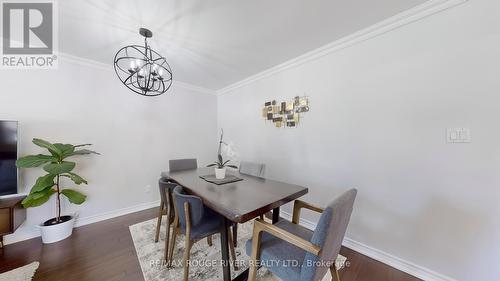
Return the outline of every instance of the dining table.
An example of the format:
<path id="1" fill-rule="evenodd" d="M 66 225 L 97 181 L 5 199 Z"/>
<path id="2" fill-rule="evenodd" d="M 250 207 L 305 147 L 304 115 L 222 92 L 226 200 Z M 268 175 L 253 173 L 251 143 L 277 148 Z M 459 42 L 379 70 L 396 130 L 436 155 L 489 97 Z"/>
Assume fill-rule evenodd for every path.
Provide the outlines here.
<path id="1" fill-rule="evenodd" d="M 184 188 L 186 192 L 201 198 L 204 205 L 223 216 L 224 220 L 221 232 L 221 249 L 222 255 L 221 260 L 224 281 L 231 281 L 231 277 L 229 258 L 228 234 L 228 229 L 232 224 L 244 223 L 272 211 L 272 222 L 277 223 L 280 218 L 280 207 L 308 193 L 308 188 L 299 185 L 287 183 L 239 173 L 236 171 L 228 171 L 227 176 L 232 175 L 238 177 L 240 181 L 222 184 L 211 183 L 200 177 L 214 174 L 214 168 L 199 168 L 195 169 L 169 172 L 163 172 L 161 176 L 166 177 L 175 182 Z M 247 269 L 233 279 L 233 281 L 247 280 L 248 274 Z"/>

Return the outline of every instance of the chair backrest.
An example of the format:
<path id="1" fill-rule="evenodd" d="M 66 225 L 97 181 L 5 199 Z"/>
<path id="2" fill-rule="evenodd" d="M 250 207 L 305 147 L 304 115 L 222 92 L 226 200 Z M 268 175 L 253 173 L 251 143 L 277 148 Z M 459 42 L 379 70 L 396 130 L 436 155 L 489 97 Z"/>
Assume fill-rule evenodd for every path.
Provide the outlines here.
<path id="1" fill-rule="evenodd" d="M 357 192 L 357 189 L 350 189 L 330 203 L 322 214 L 310 242 L 322 248 L 319 256 L 307 253 L 301 269 L 301 281 L 318 281 L 322 279 L 329 267 L 325 265 L 333 265 L 338 255 L 348 226 Z"/>
<path id="2" fill-rule="evenodd" d="M 182 227 L 185 228 L 187 224 L 186 220 L 186 216 L 184 208 L 184 203 L 187 202 L 189 203 L 190 209 L 191 226 L 195 226 L 200 223 L 201 219 L 203 218 L 204 212 L 204 206 L 200 197 L 185 194 L 181 186 L 176 186 L 173 192 L 174 202 L 177 214 L 179 218 L 179 221 Z"/>
<path id="3" fill-rule="evenodd" d="M 162 202 L 166 203 L 164 204 L 171 203 L 168 196 L 168 191 L 173 191 L 173 189 L 178 185 L 168 180 L 170 179 L 163 177 L 159 179 L 159 190 Z"/>
<path id="4" fill-rule="evenodd" d="M 239 171 L 242 174 L 244 174 L 259 177 L 264 177 L 265 171 L 265 164 L 256 163 L 250 162 L 242 161 L 240 162 Z"/>
<path id="5" fill-rule="evenodd" d="M 179 159 L 169 160 L 169 171 L 173 172 L 174 171 L 178 171 L 196 169 L 198 168 L 197 161 L 196 157 L 192 159 Z"/>

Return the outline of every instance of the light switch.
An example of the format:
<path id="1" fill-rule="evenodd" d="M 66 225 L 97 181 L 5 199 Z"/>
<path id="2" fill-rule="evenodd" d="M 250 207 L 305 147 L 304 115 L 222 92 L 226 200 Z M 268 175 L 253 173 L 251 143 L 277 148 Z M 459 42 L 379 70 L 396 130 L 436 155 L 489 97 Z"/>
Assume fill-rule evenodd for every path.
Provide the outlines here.
<path id="1" fill-rule="evenodd" d="M 469 143 L 471 142 L 471 138 L 470 129 L 468 128 L 448 128 L 447 131 L 447 142 L 450 143 Z"/>

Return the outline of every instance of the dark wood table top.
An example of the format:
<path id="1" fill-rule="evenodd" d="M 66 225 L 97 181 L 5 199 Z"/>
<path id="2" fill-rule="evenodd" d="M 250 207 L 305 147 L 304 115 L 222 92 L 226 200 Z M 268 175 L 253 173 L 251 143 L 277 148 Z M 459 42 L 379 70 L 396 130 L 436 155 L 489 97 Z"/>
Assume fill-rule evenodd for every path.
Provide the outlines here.
<path id="1" fill-rule="evenodd" d="M 162 176 L 168 177 L 175 181 L 185 188 L 188 192 L 202 198 L 204 204 L 234 222 L 243 223 L 292 201 L 304 195 L 308 192 L 308 188 L 297 185 L 280 182 L 242 174 L 228 170 L 226 174 L 232 174 L 243 179 L 242 181 L 220 185 L 210 183 L 198 177 L 215 173 L 213 168 L 200 168 L 195 170 L 190 170 L 171 172 L 163 172 Z"/>

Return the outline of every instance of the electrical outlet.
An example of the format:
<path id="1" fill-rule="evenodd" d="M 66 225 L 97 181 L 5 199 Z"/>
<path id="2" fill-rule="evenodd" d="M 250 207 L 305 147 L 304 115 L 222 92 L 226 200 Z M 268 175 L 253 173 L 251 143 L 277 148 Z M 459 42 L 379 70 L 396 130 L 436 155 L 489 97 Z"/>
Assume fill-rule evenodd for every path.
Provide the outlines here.
<path id="1" fill-rule="evenodd" d="M 448 127 L 446 137 L 447 135 L 447 142 L 450 143 L 469 143 L 471 142 L 471 138 L 470 129 L 468 128 L 449 128 Z"/>
<path id="2" fill-rule="evenodd" d="M 146 193 L 150 193 L 151 191 L 151 185 L 146 185 L 146 188 L 145 186 L 144 190 Z"/>

